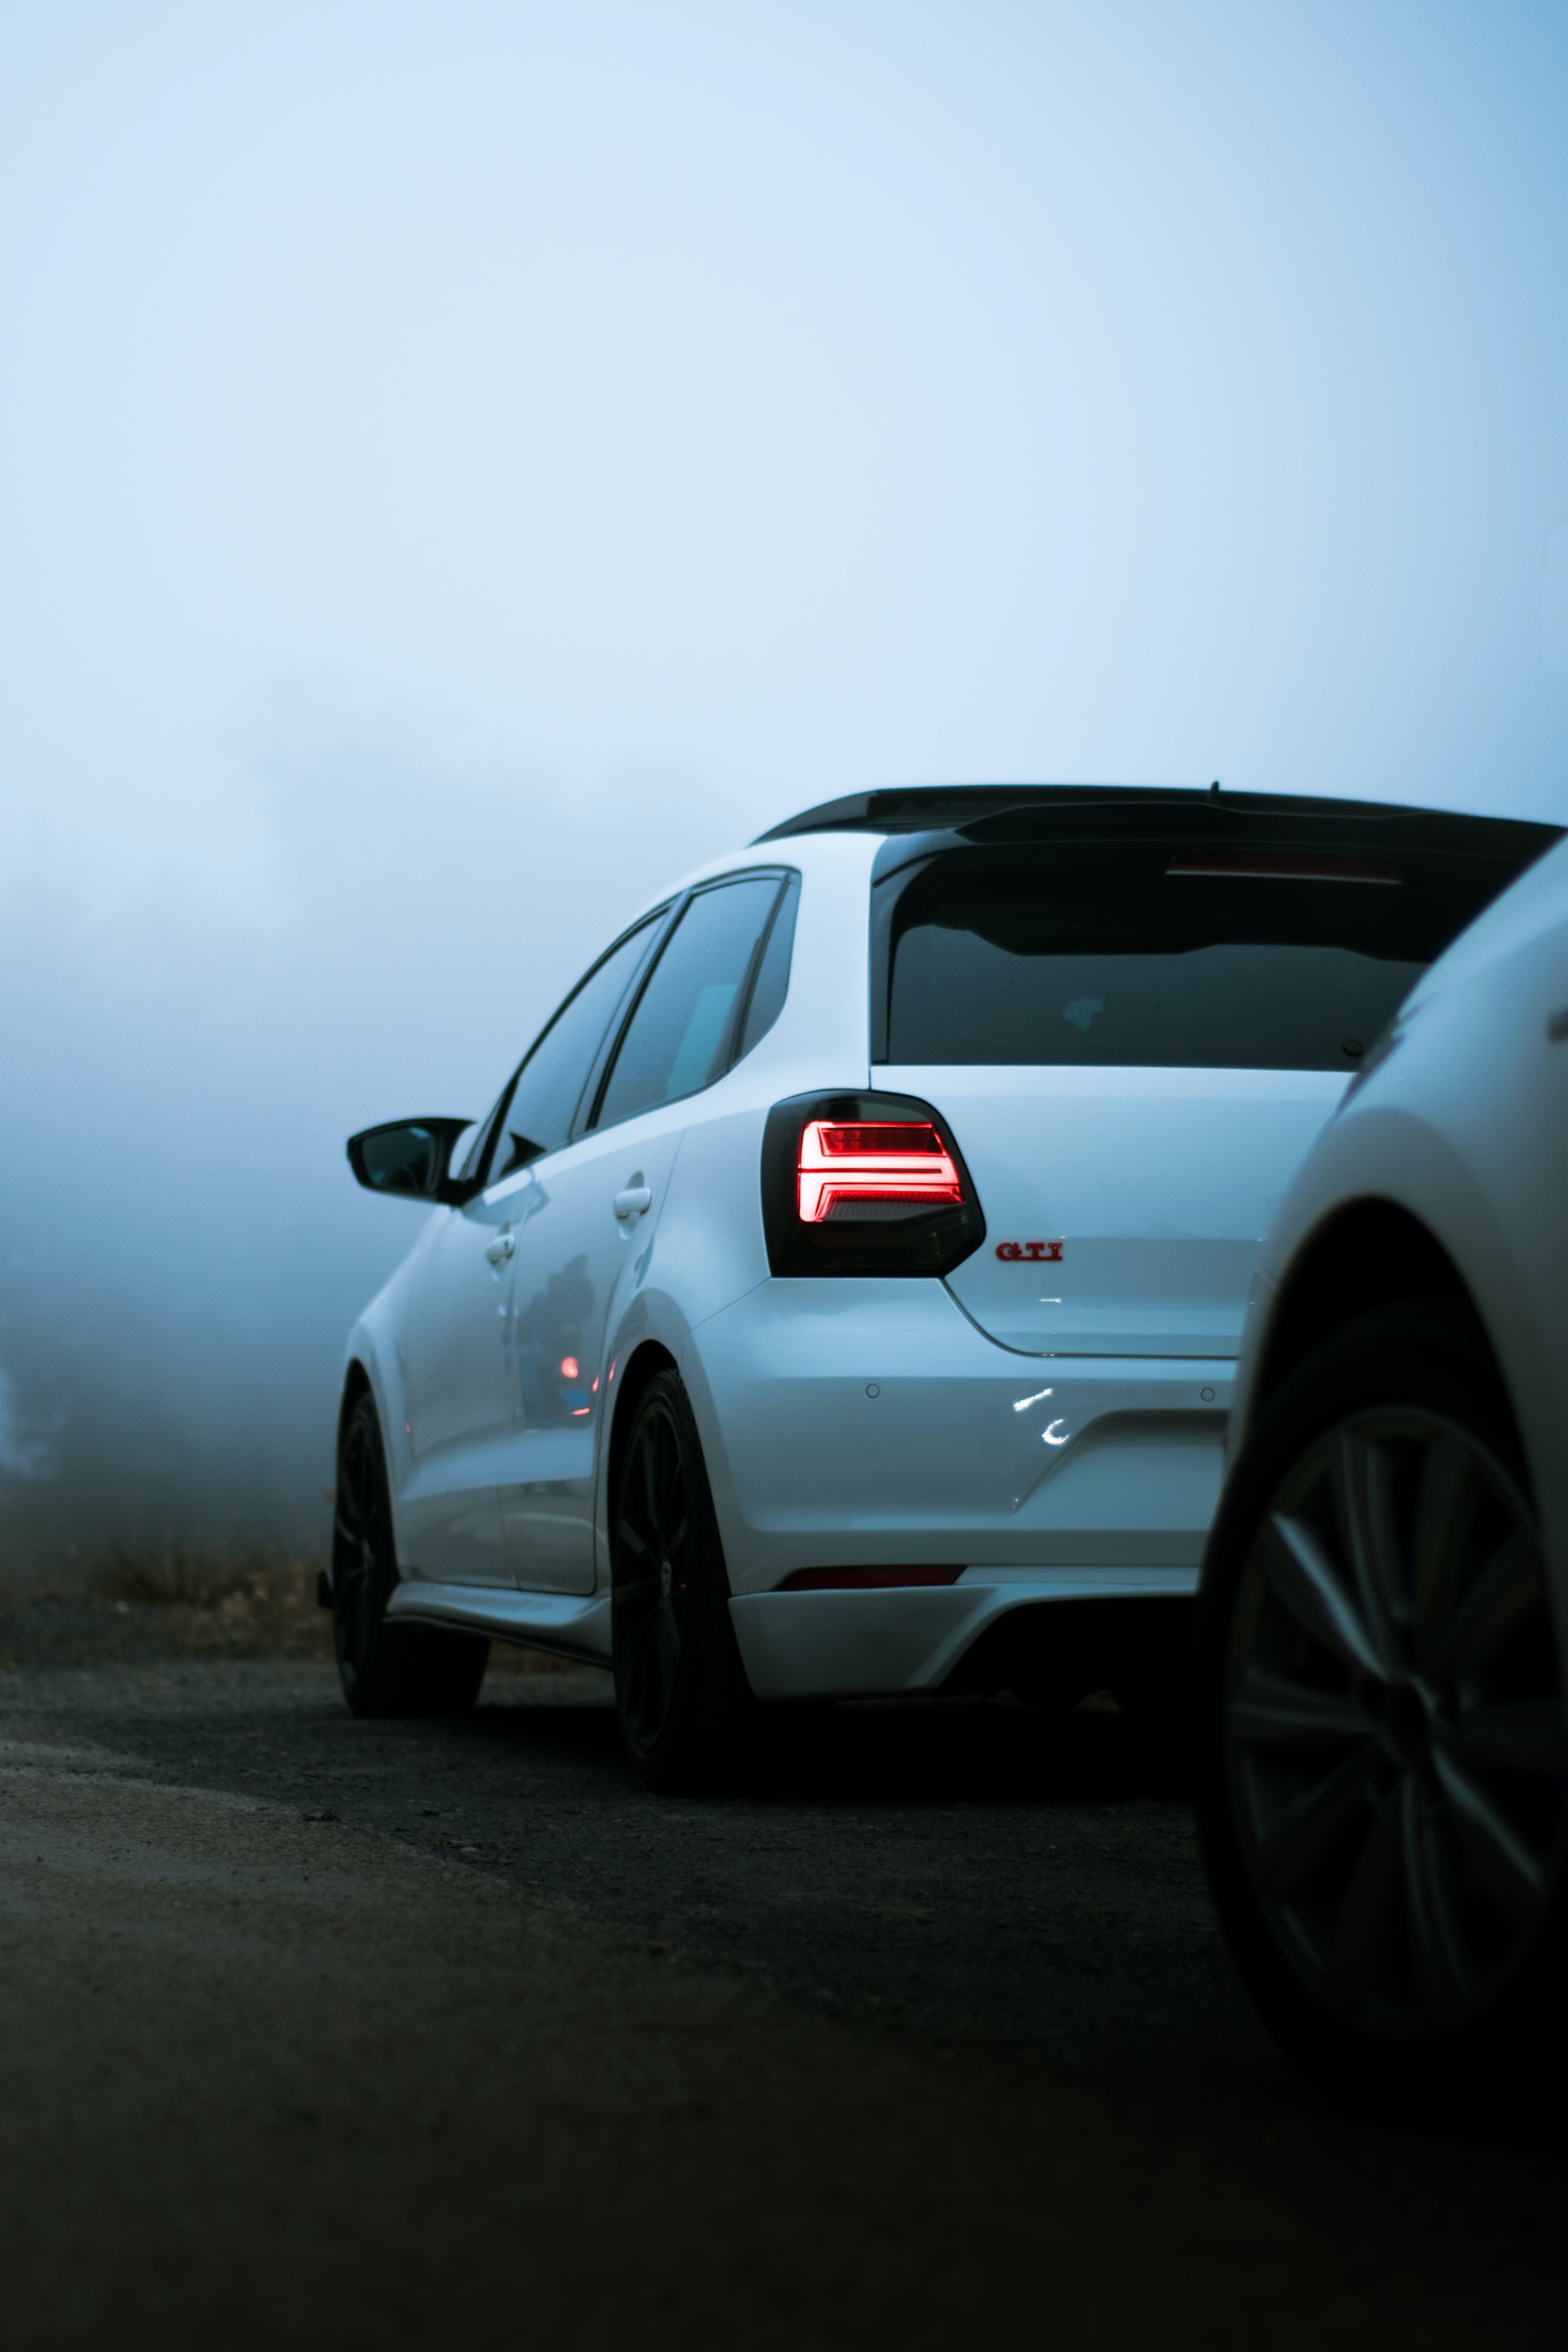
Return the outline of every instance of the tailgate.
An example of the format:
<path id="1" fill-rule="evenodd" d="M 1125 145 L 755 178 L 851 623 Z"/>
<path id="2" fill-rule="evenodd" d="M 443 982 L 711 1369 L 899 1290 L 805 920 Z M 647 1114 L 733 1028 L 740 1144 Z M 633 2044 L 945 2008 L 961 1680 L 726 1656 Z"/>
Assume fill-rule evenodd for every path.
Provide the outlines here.
<path id="1" fill-rule="evenodd" d="M 987 1224 L 986 1241 L 947 1278 L 953 1297 L 990 1339 L 1029 1354 L 1212 1358 L 1237 1353 L 1258 1249 L 1285 1189 L 1357 1066 L 1428 963 L 1541 846 L 1537 829 L 1423 812 L 1192 795 L 1061 793 L 1035 809 L 1005 811 L 949 834 L 887 841 L 873 874 L 872 1084 L 940 1108 L 969 1167 Z"/>
<path id="2" fill-rule="evenodd" d="M 948 1277 L 948 1288 L 977 1325 L 998 1343 L 1029 1353 L 1228 1358 L 1237 1352 L 1258 1246 L 1287 1183 L 1348 1081 L 1335 1072 L 1099 1068 L 902 1066 L 878 1072 L 889 1087 L 929 1100 L 948 1118 L 978 1192 L 987 1223 L 987 1241 Z"/>

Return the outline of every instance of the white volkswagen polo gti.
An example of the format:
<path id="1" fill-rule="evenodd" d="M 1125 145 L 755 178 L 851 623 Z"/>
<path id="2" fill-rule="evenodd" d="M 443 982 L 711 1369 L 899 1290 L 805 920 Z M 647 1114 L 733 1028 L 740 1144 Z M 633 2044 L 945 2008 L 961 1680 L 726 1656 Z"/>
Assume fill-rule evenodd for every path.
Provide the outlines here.
<path id="1" fill-rule="evenodd" d="M 873 793 L 808 812 L 665 894 L 605 951 L 531 1044 L 482 1124 L 430 1117 L 365 1131 L 348 1149 L 362 1183 L 436 1204 L 408 1256 L 350 1336 L 330 1599 L 345 1696 L 362 1713 L 462 1707 L 475 1696 L 492 1636 L 611 1664 L 627 1752 L 656 1786 L 710 1785 L 732 1770 L 773 1701 L 1002 1687 L 1061 1705 L 1108 1684 L 1128 1706 L 1157 1704 L 1169 1685 L 1217 1489 L 1232 1370 L 1258 1240 L 1287 1182 L 1372 1041 L 1429 961 L 1553 837 L 1548 827 L 1354 803 L 1158 790 L 978 788 Z"/>

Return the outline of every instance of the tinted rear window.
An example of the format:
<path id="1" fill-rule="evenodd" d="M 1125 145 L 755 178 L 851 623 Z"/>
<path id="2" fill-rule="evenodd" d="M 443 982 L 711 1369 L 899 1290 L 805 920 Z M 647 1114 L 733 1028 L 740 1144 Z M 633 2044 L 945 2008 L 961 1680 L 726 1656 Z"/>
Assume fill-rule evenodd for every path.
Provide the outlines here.
<path id="1" fill-rule="evenodd" d="M 1511 860 L 1428 853 L 1410 857 L 1312 851 L 1284 874 L 1247 869 L 1290 866 L 1289 856 L 1259 853 L 1220 873 L 1195 871 L 1191 841 L 1165 840 L 952 850 L 878 886 L 888 1061 L 906 1064 L 1064 1065 L 1352 1070 L 1426 966 L 1519 870 Z"/>

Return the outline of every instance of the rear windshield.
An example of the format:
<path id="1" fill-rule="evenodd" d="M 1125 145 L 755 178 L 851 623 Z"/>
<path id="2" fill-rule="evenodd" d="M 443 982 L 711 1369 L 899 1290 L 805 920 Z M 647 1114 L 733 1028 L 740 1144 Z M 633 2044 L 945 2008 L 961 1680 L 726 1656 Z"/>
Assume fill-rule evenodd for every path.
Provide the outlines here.
<path id="1" fill-rule="evenodd" d="M 1188 839 L 949 850 L 877 886 L 886 1060 L 902 1064 L 1059 1065 L 1352 1070 L 1431 961 L 1520 870 L 1513 860 L 1426 852 L 1408 858 L 1352 852 L 1226 852 L 1207 860 Z"/>

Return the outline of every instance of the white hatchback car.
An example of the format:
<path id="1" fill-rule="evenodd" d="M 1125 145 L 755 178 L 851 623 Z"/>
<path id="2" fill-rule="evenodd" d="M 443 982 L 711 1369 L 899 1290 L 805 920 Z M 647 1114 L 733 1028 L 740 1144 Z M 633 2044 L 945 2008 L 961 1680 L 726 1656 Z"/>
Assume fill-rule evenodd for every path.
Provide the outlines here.
<path id="1" fill-rule="evenodd" d="M 658 1786 L 722 1778 L 771 1701 L 1008 1686 L 1060 1704 L 1108 1684 L 1131 1706 L 1168 1693 L 1218 1486 L 1234 1360 L 1259 1234 L 1363 1054 L 1431 959 L 1555 836 L 1550 828 L 1371 805 L 1176 791 L 979 787 L 876 793 L 810 811 L 664 895 L 608 948 L 541 1032 L 449 1174 L 467 1121 L 426 1118 L 366 1131 L 349 1147 L 361 1182 L 440 1205 L 349 1340 L 331 1600 L 345 1694 L 358 1710 L 462 1706 L 474 1696 L 491 1636 L 612 1664 L 627 1751 Z"/>
<path id="2" fill-rule="evenodd" d="M 1234 1462 L 1209 1548 L 1194 1625 L 1192 1721 L 1194 1790 L 1206 1863 L 1229 1943 L 1260 2011 L 1295 2057 L 1354 2094 L 1447 2106 L 1458 2095 L 1528 2084 L 1563 2047 L 1568 2008 L 1568 847 L 1565 842 L 1516 885 L 1430 970 L 1378 1044 L 1293 1184 L 1264 1248 L 1239 1374 Z"/>

